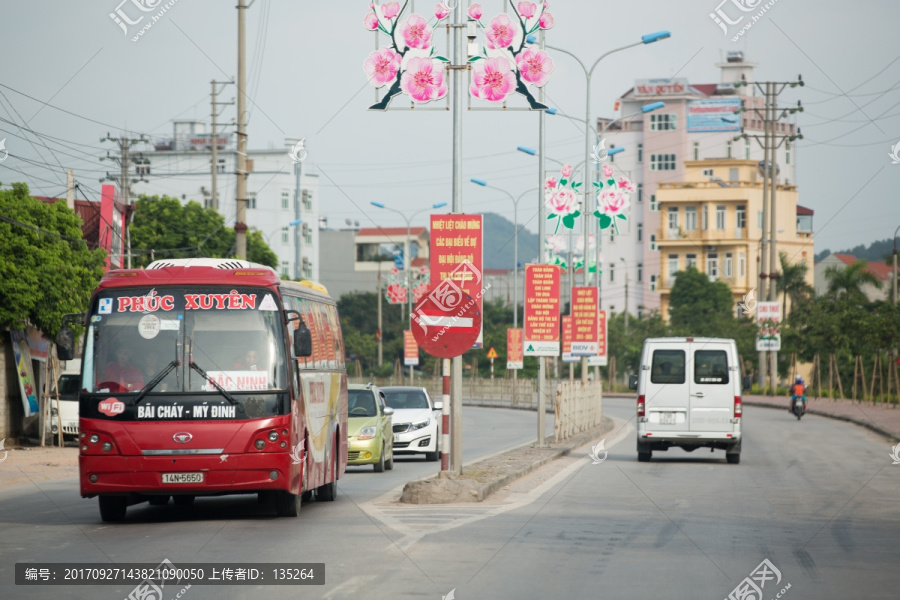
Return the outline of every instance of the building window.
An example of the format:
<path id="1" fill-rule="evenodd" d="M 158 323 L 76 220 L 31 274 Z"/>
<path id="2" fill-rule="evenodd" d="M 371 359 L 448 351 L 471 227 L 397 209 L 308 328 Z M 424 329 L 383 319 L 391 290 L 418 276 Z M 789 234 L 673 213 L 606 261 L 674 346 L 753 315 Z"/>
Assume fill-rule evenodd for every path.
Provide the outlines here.
<path id="1" fill-rule="evenodd" d="M 676 154 L 651 154 L 651 171 L 666 171 L 675 170 L 676 166 Z"/>
<path id="2" fill-rule="evenodd" d="M 668 212 L 668 218 L 667 222 L 669 231 L 677 233 L 679 227 L 678 220 L 678 207 L 669 207 Z"/>
<path id="3" fill-rule="evenodd" d="M 723 263 L 723 276 L 729 278 L 733 278 L 733 258 L 732 253 L 726 253 Z"/>
<path id="4" fill-rule="evenodd" d="M 750 147 L 749 140 L 745 140 L 745 159 L 749 160 L 750 158 Z"/>
<path id="5" fill-rule="evenodd" d="M 685 231 L 695 231 L 697 228 L 697 211 L 696 207 L 685 207 Z"/>
<path id="6" fill-rule="evenodd" d="M 743 206 L 736 206 L 736 227 L 739 231 L 746 228 L 746 208 Z"/>
<path id="7" fill-rule="evenodd" d="M 758 211 L 758 223 L 757 228 L 762 231 L 763 225 L 763 211 L 759 210 L 761 211 Z"/>
<path id="8" fill-rule="evenodd" d="M 702 218 L 701 227 L 704 231 L 708 229 L 708 205 L 703 205 L 702 210 Z"/>
<path id="9" fill-rule="evenodd" d="M 610 283 L 614 282 L 614 275 L 615 263 L 610 263 L 609 266 L 609 272 L 610 280 L 609 278 Z"/>
<path id="10" fill-rule="evenodd" d="M 286 261 L 282 261 L 281 266 L 281 276 L 285 278 L 289 278 L 289 263 Z"/>
<path id="11" fill-rule="evenodd" d="M 786 144 L 785 153 L 785 163 L 789 165 L 790 163 L 790 146 Z"/>
<path id="12" fill-rule="evenodd" d="M 301 234 L 306 245 L 312 245 L 312 240 L 311 229 L 309 225 L 303 222 L 301 230 Z M 358 249 L 362 249 L 361 245 Z M 357 260 L 361 260 L 359 257 Z M 368 260 L 367 258 L 362 260 Z"/>
<path id="13" fill-rule="evenodd" d="M 713 280 L 718 278 L 718 258 L 717 253 L 708 253 L 706 260 L 706 272 L 710 279 Z"/>
<path id="14" fill-rule="evenodd" d="M 637 185 L 637 202 L 640 203 L 642 202 L 643 188 L 643 184 L 639 183 Z"/>
<path id="15" fill-rule="evenodd" d="M 282 191 L 281 196 L 281 206 L 283 210 L 285 210 L 289 209 L 289 192 L 287 191 Z"/>
<path id="16" fill-rule="evenodd" d="M 676 129 L 676 114 L 654 114 L 656 113 L 650 115 L 650 131 L 667 131 Z"/>
<path id="17" fill-rule="evenodd" d="M 693 145 L 693 159 L 696 161 L 700 160 L 699 159 L 699 142 L 694 142 Z"/>
<path id="18" fill-rule="evenodd" d="M 741 251 L 738 255 L 738 271 L 739 277 L 746 277 L 746 256 L 745 252 Z"/>
<path id="19" fill-rule="evenodd" d="M 643 224 L 638 222 L 637 227 L 637 233 L 636 231 L 637 237 L 637 241 L 640 242 L 642 241 L 642 236 Z"/>
<path id="20" fill-rule="evenodd" d="M 658 211 L 658 207 L 655 194 L 651 194 L 650 199 L 650 211 L 652 212 L 656 212 Z"/>
<path id="21" fill-rule="evenodd" d="M 733 157 L 733 146 L 732 141 L 727 141 L 726 144 L 726 154 L 729 159 Z"/>
<path id="22" fill-rule="evenodd" d="M 284 227 L 283 229 L 282 227 L 282 235 L 281 233 L 282 244 L 285 245 L 289 244 L 289 229 L 288 227 Z"/>
<path id="23" fill-rule="evenodd" d="M 703 169 L 701 174 L 705 177 L 712 177 L 714 174 L 714 169 L 709 168 L 707 169 Z"/>
<path id="24" fill-rule="evenodd" d="M 720 206 L 722 205 L 716 207 L 716 230 L 724 230 L 726 223 L 726 206 Z"/>
<path id="25" fill-rule="evenodd" d="M 638 263 L 637 268 L 637 280 L 639 283 L 643 281 L 642 276 L 643 271 L 643 267 L 642 263 Z"/>
<path id="26" fill-rule="evenodd" d="M 217 172 L 220 173 L 225 173 L 226 171 L 226 163 L 225 159 L 217 159 L 218 164 L 217 167 Z"/>
<path id="27" fill-rule="evenodd" d="M 257 200 L 256 193 L 248 193 L 247 204 L 247 209 L 257 209 Z"/>
<path id="28" fill-rule="evenodd" d="M 308 190 L 303 190 L 301 196 L 303 209 L 307 211 L 312 211 L 312 193 Z"/>
<path id="29" fill-rule="evenodd" d="M 615 241 L 615 228 L 611 228 L 610 231 L 610 243 L 614 243 Z"/>
<path id="30" fill-rule="evenodd" d="M 685 268 L 692 267 L 696 269 L 697 263 L 697 259 L 696 254 L 691 253 L 685 255 L 686 260 L 685 261 Z"/>
<path id="31" fill-rule="evenodd" d="M 643 146 L 642 144 L 638 144 L 637 149 L 637 162 L 640 163 L 642 162 L 643 152 Z"/>
<path id="32" fill-rule="evenodd" d="M 657 283 L 657 276 L 655 275 L 651 275 L 650 278 L 650 290 L 654 292 L 656 291 Z"/>
<path id="33" fill-rule="evenodd" d="M 679 270 L 678 264 L 679 262 L 677 254 L 670 254 L 668 257 L 668 283 L 669 287 L 673 287 L 676 279 L 676 275 Z"/>
<path id="34" fill-rule="evenodd" d="M 149 158 L 144 157 L 144 158 L 139 157 L 134 159 L 135 169 L 136 175 L 143 177 L 143 176 L 150 175 L 151 167 Z"/>
<path id="35" fill-rule="evenodd" d="M 656 239 L 656 234 L 651 234 L 650 239 L 650 249 L 651 251 L 655 251 L 657 250 Z"/>
<path id="36" fill-rule="evenodd" d="M 734 182 L 740 181 L 739 180 L 739 169 L 737 168 L 730 168 L 729 171 L 729 181 Z"/>

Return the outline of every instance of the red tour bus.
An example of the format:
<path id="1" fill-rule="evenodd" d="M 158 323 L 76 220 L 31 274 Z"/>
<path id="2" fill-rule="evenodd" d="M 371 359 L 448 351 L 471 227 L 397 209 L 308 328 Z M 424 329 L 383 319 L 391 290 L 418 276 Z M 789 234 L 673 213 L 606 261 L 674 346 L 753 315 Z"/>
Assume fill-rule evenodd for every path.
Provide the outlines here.
<path id="1" fill-rule="evenodd" d="M 129 505 L 145 501 L 155 504 L 189 505 L 197 495 L 252 493 L 274 503 L 278 516 L 297 516 L 302 499 L 335 500 L 337 479 L 344 473 L 347 459 L 347 379 L 342 338 L 336 304 L 320 284 L 282 281 L 272 268 L 244 261 L 219 259 L 179 259 L 153 262 L 146 270 L 116 270 L 106 273 L 93 295 L 88 315 L 70 315 L 65 323 L 82 317 L 86 328 L 79 399 L 80 435 L 79 477 L 82 497 L 98 497 L 103 521 L 122 521 Z M 72 332 L 64 322 L 58 349 L 61 360 L 72 354 Z"/>

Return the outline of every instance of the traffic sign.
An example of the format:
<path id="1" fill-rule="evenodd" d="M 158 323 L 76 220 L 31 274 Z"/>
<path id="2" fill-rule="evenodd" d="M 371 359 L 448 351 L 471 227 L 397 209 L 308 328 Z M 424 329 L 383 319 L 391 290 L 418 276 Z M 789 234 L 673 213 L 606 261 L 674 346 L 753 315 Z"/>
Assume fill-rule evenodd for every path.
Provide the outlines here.
<path id="1" fill-rule="evenodd" d="M 492 346 L 489 350 L 487 354 L 487 358 L 491 359 L 495 359 L 499 357 L 499 356 L 494 347 Z"/>
<path id="2" fill-rule="evenodd" d="M 416 340 L 422 349 L 433 356 L 441 358 L 453 358 L 461 355 L 473 345 L 481 334 L 482 314 L 476 299 L 462 291 L 453 277 L 448 277 L 435 286 L 414 308 L 411 327 Z M 466 261 L 454 272 L 463 275 L 470 263 Z"/>

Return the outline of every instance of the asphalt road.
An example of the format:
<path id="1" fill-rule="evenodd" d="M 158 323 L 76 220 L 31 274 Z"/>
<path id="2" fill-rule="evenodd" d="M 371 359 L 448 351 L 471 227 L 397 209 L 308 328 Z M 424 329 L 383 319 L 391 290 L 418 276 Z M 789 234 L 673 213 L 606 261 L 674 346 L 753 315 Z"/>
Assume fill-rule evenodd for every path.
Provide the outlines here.
<path id="1" fill-rule="evenodd" d="M 746 406 L 742 464 L 727 465 L 722 452 L 669 450 L 645 464 L 636 461 L 632 399 L 606 399 L 606 414 L 618 420 L 620 428 L 606 437 L 607 459 L 594 465 L 582 450 L 533 474 L 481 506 L 399 506 L 390 502 L 398 484 L 433 472 L 435 464 L 401 458 L 391 473 L 375 474 L 369 468 L 352 470 L 340 483 L 337 502 L 305 504 L 298 519 L 277 519 L 248 496 L 200 499 L 187 511 L 143 505 L 130 508 L 128 522 L 113 526 L 100 523 L 95 502 L 80 499 L 73 479 L 0 493 L 0 598 L 126 598 L 133 586 L 112 586 L 24 588 L 12 586 L 13 562 L 159 562 L 165 557 L 177 565 L 193 562 L 325 562 L 327 586 L 285 587 L 192 586 L 181 598 L 441 598 L 453 590 L 457 599 L 617 598 L 724 599 L 767 558 L 773 580 L 765 580 L 761 599 L 782 598 L 896 598 L 900 575 L 900 465 L 891 465 L 890 443 L 857 426 L 811 415 L 799 422 L 786 412 Z M 534 438 L 534 413 L 465 407 L 466 460 L 507 448 Z M 166 589 L 164 599 L 174 598 L 181 588 Z"/>

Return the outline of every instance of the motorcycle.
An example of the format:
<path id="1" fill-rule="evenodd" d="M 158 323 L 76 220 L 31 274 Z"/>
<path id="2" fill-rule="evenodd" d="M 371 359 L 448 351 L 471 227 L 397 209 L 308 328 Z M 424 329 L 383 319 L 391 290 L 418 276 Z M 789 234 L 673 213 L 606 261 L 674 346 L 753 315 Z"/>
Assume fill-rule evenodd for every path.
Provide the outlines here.
<path id="1" fill-rule="evenodd" d="M 804 412 L 805 396 L 794 396 L 792 401 L 793 405 L 792 411 L 798 420 L 800 420 Z"/>

